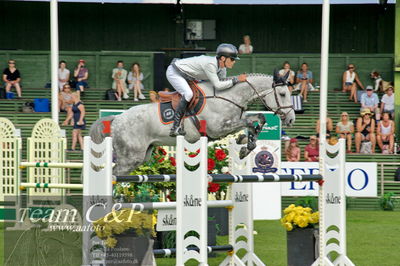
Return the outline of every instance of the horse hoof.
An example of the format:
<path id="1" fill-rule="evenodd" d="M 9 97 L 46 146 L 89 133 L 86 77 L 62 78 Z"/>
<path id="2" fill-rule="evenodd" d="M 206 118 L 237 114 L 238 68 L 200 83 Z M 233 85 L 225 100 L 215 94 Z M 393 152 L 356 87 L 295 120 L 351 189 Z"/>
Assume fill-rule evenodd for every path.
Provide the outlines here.
<path id="1" fill-rule="evenodd" d="M 239 159 L 244 159 L 248 154 L 247 149 L 246 147 L 242 147 L 240 150 L 239 155 Z"/>
<path id="2" fill-rule="evenodd" d="M 247 149 L 250 151 L 254 150 L 256 147 L 256 143 L 254 142 L 249 142 L 247 146 Z"/>
<path id="3" fill-rule="evenodd" d="M 245 134 L 241 134 L 241 136 L 240 134 L 236 140 L 236 144 L 243 144 L 247 143 L 247 138 L 246 140 L 247 136 Z"/>

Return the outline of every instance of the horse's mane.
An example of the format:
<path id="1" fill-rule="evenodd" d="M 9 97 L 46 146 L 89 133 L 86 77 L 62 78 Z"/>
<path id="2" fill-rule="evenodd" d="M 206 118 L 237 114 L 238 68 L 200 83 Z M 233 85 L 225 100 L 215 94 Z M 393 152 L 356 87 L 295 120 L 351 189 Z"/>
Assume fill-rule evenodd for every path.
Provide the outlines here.
<path id="1" fill-rule="evenodd" d="M 246 76 L 250 78 L 254 77 L 258 77 L 273 78 L 273 76 L 268 74 L 258 73 L 249 73 L 245 75 L 248 75 Z M 229 76 L 231 77 L 227 77 L 223 79 L 221 79 L 221 81 L 230 80 L 234 78 L 235 77 L 237 76 Z"/>

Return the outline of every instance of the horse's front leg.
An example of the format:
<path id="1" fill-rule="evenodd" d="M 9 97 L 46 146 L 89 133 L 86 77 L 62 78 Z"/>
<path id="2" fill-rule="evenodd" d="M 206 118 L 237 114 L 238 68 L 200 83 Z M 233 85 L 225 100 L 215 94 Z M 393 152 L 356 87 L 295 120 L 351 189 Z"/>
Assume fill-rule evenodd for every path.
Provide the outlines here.
<path id="1" fill-rule="evenodd" d="M 247 143 L 247 147 L 242 147 L 240 151 L 239 157 L 242 159 L 246 157 L 250 152 L 256 148 L 256 142 L 261 131 L 263 127 L 266 122 L 265 118 L 263 114 L 257 114 L 249 116 L 246 118 L 247 122 L 247 126 L 248 132 L 247 136 L 244 134 L 242 134 L 238 137 L 237 142 L 239 144 L 243 144 Z M 254 125 L 255 122 L 257 122 L 257 125 Z"/>

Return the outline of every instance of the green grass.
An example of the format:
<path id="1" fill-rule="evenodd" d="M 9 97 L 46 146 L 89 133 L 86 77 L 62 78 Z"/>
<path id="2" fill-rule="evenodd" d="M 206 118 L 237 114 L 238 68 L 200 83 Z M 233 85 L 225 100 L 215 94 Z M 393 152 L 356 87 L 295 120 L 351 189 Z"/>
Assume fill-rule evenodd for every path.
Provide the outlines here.
<path id="1" fill-rule="evenodd" d="M 400 236 L 400 212 L 370 211 L 359 211 L 353 210 L 347 212 L 347 241 L 348 255 L 356 265 L 365 266 L 400 266 L 400 254 L 399 250 Z M 286 232 L 278 221 L 255 221 L 255 228 L 257 234 L 255 237 L 255 247 L 256 253 L 263 262 L 270 266 L 286 266 Z M 65 252 L 71 252 L 71 257 L 81 253 L 79 245 L 72 247 L 70 240 L 74 241 L 75 239 L 58 239 L 66 248 Z M 3 241 L 3 224 L 0 223 L 0 265 L 3 265 L 4 242 L 5 243 L 8 251 L 14 240 Z M 171 258 L 165 258 L 161 259 L 157 259 L 157 265 L 162 266 L 168 266 L 175 265 L 175 259 Z M 220 253 L 217 257 L 209 259 L 209 266 L 218 265 L 225 257 L 225 253 Z M 229 241 L 226 237 L 218 237 L 218 244 L 225 244 Z M 55 266 L 80 265 L 78 264 L 66 264 L 51 264 Z M 51 237 L 47 236 L 48 241 L 54 241 L 54 236 Z M 187 265 L 198 265 L 194 261 Z M 38 265 L 31 261 L 30 266 Z M 20 261 L 27 261 L 22 256 Z M 75 261 L 79 262 L 80 258 L 76 257 Z M 32 244 L 32 251 L 36 244 Z M 14 264 L 10 266 L 19 266 Z"/>

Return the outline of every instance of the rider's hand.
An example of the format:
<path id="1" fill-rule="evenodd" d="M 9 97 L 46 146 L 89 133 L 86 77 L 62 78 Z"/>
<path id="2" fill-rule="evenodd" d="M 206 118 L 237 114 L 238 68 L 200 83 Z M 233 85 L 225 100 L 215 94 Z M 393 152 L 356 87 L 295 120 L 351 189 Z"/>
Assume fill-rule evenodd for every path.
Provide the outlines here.
<path id="1" fill-rule="evenodd" d="M 238 76 L 238 81 L 241 82 L 245 82 L 247 78 L 247 75 L 246 74 L 242 74 Z"/>

